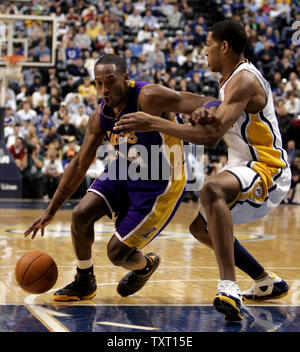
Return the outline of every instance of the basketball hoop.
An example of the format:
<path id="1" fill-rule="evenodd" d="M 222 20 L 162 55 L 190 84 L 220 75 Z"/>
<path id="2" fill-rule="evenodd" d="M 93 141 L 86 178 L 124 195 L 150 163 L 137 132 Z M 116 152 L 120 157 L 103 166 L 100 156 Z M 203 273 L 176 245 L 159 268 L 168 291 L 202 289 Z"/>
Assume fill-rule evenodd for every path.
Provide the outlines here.
<path id="1" fill-rule="evenodd" d="M 26 58 L 22 55 L 7 55 L 3 56 L 3 59 L 7 62 L 6 66 L 8 66 L 12 67 L 18 65 L 19 61 L 22 61 Z"/>
<path id="2" fill-rule="evenodd" d="M 21 72 L 22 66 L 21 68 L 20 62 L 25 59 L 25 57 L 21 55 L 6 55 L 2 57 L 5 60 L 6 64 L 1 73 L 2 73 L 2 79 L 17 79 L 19 76 Z"/>

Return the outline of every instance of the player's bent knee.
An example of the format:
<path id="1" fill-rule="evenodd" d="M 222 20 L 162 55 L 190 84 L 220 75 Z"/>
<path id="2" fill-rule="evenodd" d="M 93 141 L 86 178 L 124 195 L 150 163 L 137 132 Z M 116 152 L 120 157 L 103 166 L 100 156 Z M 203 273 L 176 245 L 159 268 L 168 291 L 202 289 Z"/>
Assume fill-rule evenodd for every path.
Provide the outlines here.
<path id="1" fill-rule="evenodd" d="M 112 263 L 113 264 L 117 266 L 123 266 L 126 261 L 129 254 L 129 253 L 126 246 L 119 242 L 115 240 L 112 240 L 108 243 L 107 248 L 107 255 L 109 259 Z"/>
<path id="2" fill-rule="evenodd" d="M 88 223 L 88 220 L 87 213 L 86 209 L 79 204 L 73 209 L 72 214 L 72 223 L 75 225 L 80 225 L 80 226 Z"/>
<path id="3" fill-rule="evenodd" d="M 208 180 L 208 179 L 204 182 L 203 186 L 200 191 L 200 197 L 202 205 L 204 206 L 209 203 L 211 203 L 219 199 L 224 197 L 223 191 L 222 190 L 218 183 L 213 180 Z"/>
<path id="4" fill-rule="evenodd" d="M 120 252 L 116 251 L 111 251 L 108 247 L 107 251 L 107 255 L 112 264 L 114 264 L 116 266 L 123 266 L 126 260 L 127 256 L 126 257 L 121 254 Z"/>

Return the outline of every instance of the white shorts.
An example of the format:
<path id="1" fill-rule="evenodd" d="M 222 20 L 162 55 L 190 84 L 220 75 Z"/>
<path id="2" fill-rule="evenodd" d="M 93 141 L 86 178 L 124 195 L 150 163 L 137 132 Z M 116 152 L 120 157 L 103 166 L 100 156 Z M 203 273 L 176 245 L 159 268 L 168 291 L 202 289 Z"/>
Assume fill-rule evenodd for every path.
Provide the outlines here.
<path id="1" fill-rule="evenodd" d="M 219 172 L 227 171 L 233 174 L 239 180 L 241 187 L 241 191 L 238 197 L 232 203 L 228 204 L 232 214 L 234 223 L 236 225 L 248 223 L 254 221 L 263 217 L 280 204 L 287 194 L 290 188 L 291 182 L 291 172 L 289 167 L 281 169 L 275 182 L 268 190 L 268 192 L 264 191 L 262 180 L 258 173 L 257 173 L 252 169 L 246 166 L 240 166 L 226 167 L 226 166 Z M 206 219 L 206 216 L 202 205 L 199 210 L 200 214 Z"/>

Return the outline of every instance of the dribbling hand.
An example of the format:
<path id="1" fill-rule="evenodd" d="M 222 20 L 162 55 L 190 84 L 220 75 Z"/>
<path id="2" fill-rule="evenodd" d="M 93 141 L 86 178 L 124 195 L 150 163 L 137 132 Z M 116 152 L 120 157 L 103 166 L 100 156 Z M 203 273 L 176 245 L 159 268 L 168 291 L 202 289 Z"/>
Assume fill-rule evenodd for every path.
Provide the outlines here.
<path id="1" fill-rule="evenodd" d="M 38 231 L 41 230 L 41 235 L 43 238 L 44 234 L 44 229 L 53 219 L 54 215 L 50 215 L 47 213 L 46 213 L 43 215 L 35 221 L 34 222 L 24 233 L 24 237 L 26 237 L 32 234 L 31 239 L 34 239 Z"/>

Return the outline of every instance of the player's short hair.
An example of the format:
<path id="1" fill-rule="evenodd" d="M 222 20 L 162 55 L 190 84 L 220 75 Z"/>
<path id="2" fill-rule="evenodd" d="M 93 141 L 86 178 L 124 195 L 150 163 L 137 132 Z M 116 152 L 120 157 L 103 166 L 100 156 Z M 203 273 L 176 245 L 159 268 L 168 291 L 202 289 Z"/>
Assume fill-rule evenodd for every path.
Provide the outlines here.
<path id="1" fill-rule="evenodd" d="M 104 54 L 104 55 L 100 57 L 97 61 L 95 65 L 95 68 L 97 65 L 110 64 L 115 64 L 115 65 L 117 69 L 120 73 L 126 73 L 127 69 L 126 63 L 124 59 L 117 55 L 111 54 Z"/>
<path id="2" fill-rule="evenodd" d="M 210 29 L 212 33 L 212 38 L 219 42 L 227 41 L 231 47 L 236 53 L 241 54 L 244 52 L 248 43 L 248 37 L 246 33 L 245 28 L 238 22 L 234 20 L 226 20 L 215 23 Z"/>

